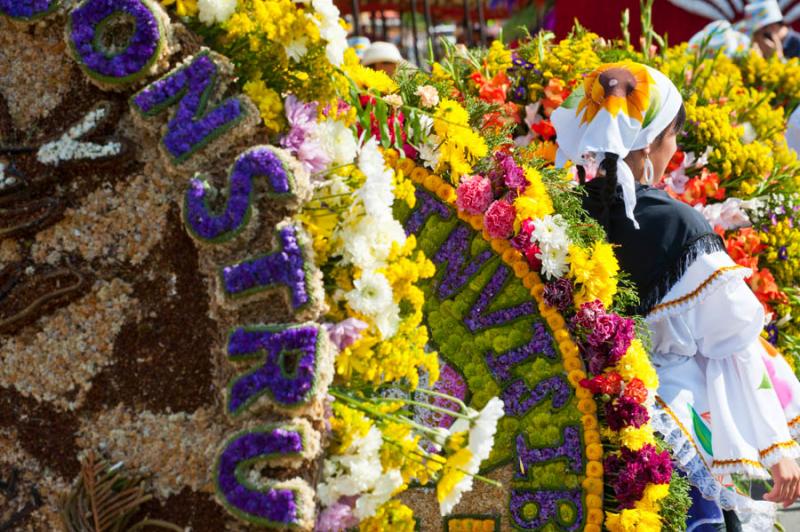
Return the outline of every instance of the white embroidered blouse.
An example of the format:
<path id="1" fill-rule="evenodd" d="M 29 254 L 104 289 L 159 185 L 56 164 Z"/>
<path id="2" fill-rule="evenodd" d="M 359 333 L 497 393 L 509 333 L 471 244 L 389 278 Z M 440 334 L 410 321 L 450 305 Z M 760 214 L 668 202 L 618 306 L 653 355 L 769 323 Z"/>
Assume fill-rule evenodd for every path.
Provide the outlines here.
<path id="1" fill-rule="evenodd" d="M 723 507 L 764 515 L 774 512 L 774 504 L 752 501 L 723 488 L 718 480 L 725 481 L 730 474 L 740 474 L 753 478 L 769 478 L 769 468 L 784 457 L 800 458 L 800 447 L 794 440 L 800 436 L 800 385 L 791 368 L 781 355 L 766 347 L 760 336 L 764 323 L 764 308 L 744 281 L 751 273 L 749 269 L 736 265 L 724 251 L 700 256 L 656 307 L 647 316 L 653 347 L 651 357 L 660 379 L 654 424 L 673 447 L 677 460 L 706 497 L 719 500 Z"/>

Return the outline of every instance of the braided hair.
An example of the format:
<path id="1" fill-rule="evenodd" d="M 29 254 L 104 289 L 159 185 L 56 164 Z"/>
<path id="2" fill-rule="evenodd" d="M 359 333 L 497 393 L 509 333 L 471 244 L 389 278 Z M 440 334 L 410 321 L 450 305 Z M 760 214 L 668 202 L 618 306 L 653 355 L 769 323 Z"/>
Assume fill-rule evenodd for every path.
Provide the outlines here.
<path id="1" fill-rule="evenodd" d="M 598 184 L 603 183 L 599 190 L 602 209 L 600 212 L 590 212 L 590 215 L 597 220 L 607 233 L 610 229 L 611 209 L 618 199 L 617 188 L 618 183 L 617 176 L 617 164 L 619 157 L 617 154 L 607 152 L 599 165 L 603 175 L 595 178 Z M 579 165 L 577 168 L 578 176 L 581 186 L 585 186 L 586 182 L 586 173 L 584 167 Z"/>

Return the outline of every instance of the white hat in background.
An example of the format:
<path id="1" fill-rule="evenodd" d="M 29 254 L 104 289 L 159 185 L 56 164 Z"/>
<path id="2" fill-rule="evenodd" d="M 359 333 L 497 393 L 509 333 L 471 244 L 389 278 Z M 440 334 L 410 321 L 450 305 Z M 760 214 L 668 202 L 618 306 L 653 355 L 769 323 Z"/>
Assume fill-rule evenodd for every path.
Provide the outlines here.
<path id="1" fill-rule="evenodd" d="M 783 21 L 783 15 L 777 0 L 755 0 L 745 5 L 745 18 L 743 22 L 750 34 L 754 33 L 768 25 Z"/>
<path id="2" fill-rule="evenodd" d="M 712 54 L 720 51 L 729 57 L 733 57 L 747 53 L 750 45 L 750 39 L 747 35 L 736 29 L 727 21 L 723 20 L 718 20 L 708 24 L 705 28 L 696 34 L 688 42 L 689 50 L 694 52 L 704 45 L 706 46 L 706 52 Z"/>
<path id="3" fill-rule="evenodd" d="M 395 45 L 387 42 L 377 41 L 371 44 L 362 57 L 362 64 L 368 66 L 377 63 L 394 63 L 398 64 L 404 61 L 398 49 Z"/>

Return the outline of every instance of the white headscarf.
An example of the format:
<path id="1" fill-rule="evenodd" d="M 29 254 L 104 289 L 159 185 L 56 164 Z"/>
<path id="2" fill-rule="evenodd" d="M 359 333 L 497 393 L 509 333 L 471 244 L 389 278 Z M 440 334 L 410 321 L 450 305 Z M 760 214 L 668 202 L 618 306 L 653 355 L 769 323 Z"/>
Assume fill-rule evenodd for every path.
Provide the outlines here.
<path id="1" fill-rule="evenodd" d="M 624 159 L 630 152 L 648 147 L 672 122 L 680 109 L 682 99 L 675 85 L 663 74 L 647 66 L 629 61 L 602 65 L 585 77 L 583 85 L 578 87 L 562 105 L 552 113 L 551 121 L 556 130 L 559 149 L 556 160 L 557 166 L 563 166 L 567 159 L 580 166 L 604 159 L 606 153 L 617 154 L 617 180 L 622 189 L 626 215 L 639 228 L 633 213 L 636 202 L 634 175 Z"/>
<path id="2" fill-rule="evenodd" d="M 727 20 L 719 20 L 711 22 L 689 40 L 689 51 L 694 52 L 705 44 L 707 52 L 715 52 L 720 51 L 728 57 L 735 57 L 747 53 L 750 46 L 750 38 L 744 33 L 733 26 Z"/>
<path id="3" fill-rule="evenodd" d="M 753 0 L 745 6 L 745 17 L 742 22 L 744 29 L 752 35 L 759 30 L 769 25 L 783 20 L 783 15 L 779 4 L 777 0 Z"/>

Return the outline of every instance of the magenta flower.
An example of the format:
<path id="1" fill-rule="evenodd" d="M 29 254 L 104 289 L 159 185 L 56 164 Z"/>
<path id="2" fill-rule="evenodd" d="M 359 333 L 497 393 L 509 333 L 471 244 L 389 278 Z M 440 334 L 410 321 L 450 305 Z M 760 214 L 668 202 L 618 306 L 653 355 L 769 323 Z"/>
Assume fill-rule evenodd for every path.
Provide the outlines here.
<path id="1" fill-rule="evenodd" d="M 491 182 L 486 178 L 479 175 L 475 175 L 463 178 L 456 190 L 456 204 L 459 210 L 474 215 L 484 213 L 492 202 L 493 198 Z"/>
<path id="2" fill-rule="evenodd" d="M 513 226 L 516 215 L 516 210 L 513 205 L 503 200 L 497 200 L 491 204 L 485 214 L 484 220 L 484 224 L 487 231 L 492 238 L 509 238 L 513 233 Z"/>

